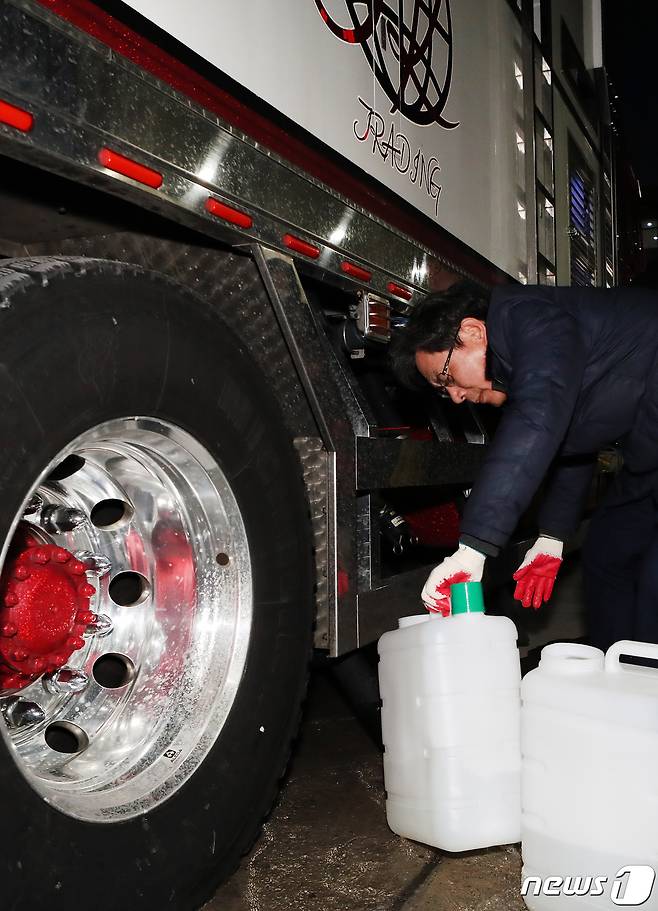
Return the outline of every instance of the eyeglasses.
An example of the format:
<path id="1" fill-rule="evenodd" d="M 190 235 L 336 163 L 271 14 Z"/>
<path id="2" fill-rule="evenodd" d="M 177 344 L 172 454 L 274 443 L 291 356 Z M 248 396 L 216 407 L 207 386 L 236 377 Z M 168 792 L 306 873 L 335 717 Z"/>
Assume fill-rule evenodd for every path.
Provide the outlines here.
<path id="1" fill-rule="evenodd" d="M 458 330 L 448 351 L 445 363 L 442 370 L 437 376 L 436 380 L 438 384 L 435 388 L 438 394 L 443 397 L 449 398 L 449 394 L 447 388 L 455 382 L 449 374 L 449 367 L 452 356 L 457 343 L 459 330 Z"/>

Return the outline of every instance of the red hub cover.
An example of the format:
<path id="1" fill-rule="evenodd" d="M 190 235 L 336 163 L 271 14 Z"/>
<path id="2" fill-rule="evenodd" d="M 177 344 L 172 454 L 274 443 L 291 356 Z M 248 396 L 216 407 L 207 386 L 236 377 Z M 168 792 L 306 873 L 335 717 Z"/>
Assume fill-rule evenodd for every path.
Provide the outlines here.
<path id="1" fill-rule="evenodd" d="M 65 665 L 72 653 L 85 645 L 82 636 L 87 626 L 97 618 L 89 609 L 89 600 L 96 590 L 87 582 L 85 566 L 68 551 L 53 544 L 43 544 L 26 535 L 20 549 L 10 553 L 0 580 L 0 690 L 14 690 L 23 688 L 45 672 L 53 671 Z"/>

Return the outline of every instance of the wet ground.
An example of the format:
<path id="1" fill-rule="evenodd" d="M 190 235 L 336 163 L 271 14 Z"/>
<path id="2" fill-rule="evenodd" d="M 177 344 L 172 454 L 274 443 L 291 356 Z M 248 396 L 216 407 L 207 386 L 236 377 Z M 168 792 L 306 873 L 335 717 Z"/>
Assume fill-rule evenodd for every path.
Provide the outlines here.
<path id="1" fill-rule="evenodd" d="M 518 844 L 452 855 L 395 836 L 386 825 L 381 753 L 338 690 L 330 673 L 325 669 L 314 672 L 301 737 L 282 796 L 253 851 L 236 874 L 205 907 L 205 911 L 523 911 L 525 906 L 520 896 L 521 855 Z M 537 614 L 524 616 L 526 651 L 559 638 L 578 638 L 583 632 L 580 605 L 580 581 L 577 566 L 564 566 L 564 576 L 551 604 Z"/>

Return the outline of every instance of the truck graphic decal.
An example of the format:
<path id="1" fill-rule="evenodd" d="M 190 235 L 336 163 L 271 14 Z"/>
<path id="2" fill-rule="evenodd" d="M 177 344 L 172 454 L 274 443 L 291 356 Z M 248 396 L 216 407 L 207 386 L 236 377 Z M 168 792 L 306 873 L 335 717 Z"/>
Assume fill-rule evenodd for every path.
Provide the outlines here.
<path id="1" fill-rule="evenodd" d="M 439 182 L 440 163 L 436 155 L 432 155 L 426 160 L 425 154 L 422 148 L 418 148 L 414 151 L 408 138 L 402 131 L 398 130 L 393 122 L 386 123 L 385 119 L 364 99 L 358 96 L 358 102 L 365 110 L 363 118 L 353 122 L 353 133 L 358 142 L 363 143 L 371 141 L 371 152 L 386 162 L 400 174 L 407 176 L 411 184 L 421 189 L 434 203 L 434 214 L 438 214 L 439 200 L 442 188 Z"/>
<path id="2" fill-rule="evenodd" d="M 352 27 L 343 27 L 328 12 L 323 0 L 315 0 L 316 6 L 324 22 L 337 38 L 349 44 L 359 44 L 377 81 L 391 102 L 391 113 L 398 111 L 418 126 L 427 126 L 435 123 L 446 129 L 453 129 L 460 124 L 443 118 L 443 111 L 448 101 L 452 77 L 453 55 L 452 24 L 449 0 L 417 0 L 412 4 L 400 2 L 394 6 L 383 0 L 344 0 Z"/>

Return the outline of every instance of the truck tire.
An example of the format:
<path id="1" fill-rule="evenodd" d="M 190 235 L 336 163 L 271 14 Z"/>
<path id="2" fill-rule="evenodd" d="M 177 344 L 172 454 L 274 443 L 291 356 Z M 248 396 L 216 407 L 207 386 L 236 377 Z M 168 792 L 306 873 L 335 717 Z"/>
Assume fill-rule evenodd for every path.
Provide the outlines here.
<path id="1" fill-rule="evenodd" d="M 0 456 L 0 538 L 4 543 L 0 606 L 0 673 L 3 681 L 0 756 L 2 907 L 16 911 L 40 908 L 148 911 L 199 908 L 251 847 L 276 796 L 298 724 L 312 645 L 313 575 L 307 505 L 298 461 L 275 401 L 254 361 L 204 302 L 167 279 L 134 266 L 100 260 L 46 257 L 0 263 L 0 418 L 4 442 Z M 30 638 L 45 625 L 43 596 L 29 599 L 29 580 L 60 579 L 62 570 L 83 573 L 70 630 L 49 629 L 40 652 Z M 63 600 L 49 606 L 65 614 Z"/>

